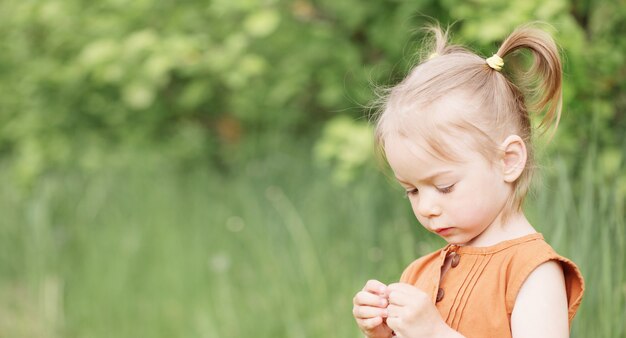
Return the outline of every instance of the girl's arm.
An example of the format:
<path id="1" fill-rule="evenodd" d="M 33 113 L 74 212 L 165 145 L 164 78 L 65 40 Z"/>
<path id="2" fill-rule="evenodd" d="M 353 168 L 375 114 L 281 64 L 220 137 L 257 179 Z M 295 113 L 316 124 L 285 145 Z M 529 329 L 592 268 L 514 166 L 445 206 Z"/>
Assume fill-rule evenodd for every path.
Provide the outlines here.
<path id="1" fill-rule="evenodd" d="M 537 338 L 548 337 L 552 338 L 569 337 L 568 306 L 563 271 L 559 263 L 555 261 L 549 261 L 540 265 L 531 273 L 523 284 L 517 296 L 511 317 L 511 328 L 513 338 L 521 338 L 532 337 Z"/>

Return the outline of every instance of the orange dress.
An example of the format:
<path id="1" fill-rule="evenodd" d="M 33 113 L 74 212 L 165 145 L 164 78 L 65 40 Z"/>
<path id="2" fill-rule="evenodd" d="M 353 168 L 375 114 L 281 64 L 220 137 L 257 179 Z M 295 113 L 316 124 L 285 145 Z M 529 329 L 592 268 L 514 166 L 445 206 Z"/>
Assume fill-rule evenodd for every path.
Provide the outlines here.
<path id="1" fill-rule="evenodd" d="M 581 302 L 584 290 L 583 278 L 577 266 L 571 261 L 557 254 L 544 240 L 540 232 L 511 240 L 505 241 L 489 247 L 468 247 L 449 244 L 442 249 L 418 259 L 407 267 L 401 277 L 401 282 L 414 285 L 429 294 L 446 323 L 452 328 L 467 337 L 512 337 L 510 323 L 511 316 L 517 295 L 523 283 L 532 271 L 541 264 L 550 260 L 560 261 L 563 269 L 569 309 L 568 310 L 570 327 L 573 318 Z M 441 271 L 447 256 L 450 262 L 450 267 L 441 280 Z"/>

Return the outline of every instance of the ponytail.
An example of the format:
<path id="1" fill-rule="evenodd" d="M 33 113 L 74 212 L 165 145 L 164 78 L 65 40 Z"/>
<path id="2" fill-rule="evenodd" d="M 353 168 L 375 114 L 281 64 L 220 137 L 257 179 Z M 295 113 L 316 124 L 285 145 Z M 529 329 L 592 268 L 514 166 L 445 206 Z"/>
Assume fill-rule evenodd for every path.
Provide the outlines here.
<path id="1" fill-rule="evenodd" d="M 497 53 L 503 59 L 519 50 L 527 49 L 532 52 L 534 60 L 532 66 L 527 70 L 520 73 L 518 80 L 526 97 L 529 99 L 526 103 L 529 112 L 537 113 L 546 112 L 537 129 L 546 131 L 552 123 L 556 131 L 559 122 L 562 108 L 562 65 L 560 60 L 558 48 L 552 37 L 545 31 L 525 25 L 516 29 L 504 40 Z"/>

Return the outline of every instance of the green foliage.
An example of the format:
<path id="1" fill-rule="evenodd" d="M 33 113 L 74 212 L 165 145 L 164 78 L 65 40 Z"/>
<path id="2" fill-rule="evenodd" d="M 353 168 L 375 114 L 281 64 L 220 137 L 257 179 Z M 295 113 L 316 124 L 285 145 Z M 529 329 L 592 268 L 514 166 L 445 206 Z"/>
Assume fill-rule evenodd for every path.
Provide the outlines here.
<path id="1" fill-rule="evenodd" d="M 314 149 L 314 159 L 320 164 L 324 166 L 333 168 L 333 178 L 337 184 L 346 184 L 354 180 L 356 175 L 366 167 L 371 161 L 371 157 L 374 150 L 373 134 L 372 129 L 367 122 L 356 122 L 345 116 L 337 116 L 329 121 L 326 125 L 319 140 Z"/>
<path id="2" fill-rule="evenodd" d="M 357 118 L 364 114 L 358 107 L 373 100 L 373 84 L 395 83 L 412 65 L 422 35 L 414 32 L 435 17 L 444 24 L 456 22 L 451 28 L 456 39 L 490 55 L 497 44 L 517 24 L 540 19 L 552 24 L 564 49 L 566 63 L 565 112 L 559 149 L 575 156 L 579 148 L 596 138 L 602 148 L 613 152 L 623 148 L 619 131 L 625 129 L 624 63 L 623 21 L 626 14 L 622 1 L 587 2 L 576 0 L 510 2 L 505 0 L 470 2 L 451 0 L 439 2 L 363 1 L 227 1 L 171 3 L 147 0 L 130 3 L 118 1 L 44 0 L 40 1 L 6 1 L 0 4 L 0 30 L 3 52 L 0 56 L 0 125 L 0 156 L 16 159 L 18 175 L 29 181 L 48 169 L 68 165 L 85 166 L 80 159 L 85 156 L 97 161 L 92 154 L 122 147 L 179 145 L 182 135 L 193 129 L 196 154 L 180 151 L 192 157 L 211 155 L 214 160 L 228 162 L 234 150 L 247 156 L 269 135 L 279 132 L 293 137 L 314 135 L 324 122 L 342 110 Z M 590 125 L 597 126 L 598 135 L 590 134 Z"/>

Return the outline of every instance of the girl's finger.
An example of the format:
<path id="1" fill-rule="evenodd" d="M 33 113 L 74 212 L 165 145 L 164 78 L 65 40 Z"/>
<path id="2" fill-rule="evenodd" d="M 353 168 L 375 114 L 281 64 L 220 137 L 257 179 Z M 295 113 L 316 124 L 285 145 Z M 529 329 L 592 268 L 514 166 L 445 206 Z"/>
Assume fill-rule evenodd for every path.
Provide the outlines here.
<path id="1" fill-rule="evenodd" d="M 400 305 L 405 305 L 405 300 L 406 302 L 407 295 L 399 291 L 391 291 L 388 296 L 388 298 L 389 304 Z"/>
<path id="2" fill-rule="evenodd" d="M 426 304 L 431 303 L 431 301 L 428 295 L 422 291 L 416 288 L 412 289 L 399 291 L 397 290 L 390 290 L 388 297 L 389 304 L 404 306 L 411 305 L 411 304 L 415 305 L 422 306 Z"/>
<path id="3" fill-rule="evenodd" d="M 391 304 L 387 307 L 387 312 L 388 318 L 395 318 L 400 317 L 401 312 L 403 311 L 403 307 Z"/>
<path id="4" fill-rule="evenodd" d="M 367 291 L 373 293 L 381 295 L 384 295 L 386 291 L 387 287 L 386 285 L 379 281 L 375 280 L 368 280 L 363 289 L 363 291 Z"/>
<path id="5" fill-rule="evenodd" d="M 357 322 L 360 327 L 367 330 L 370 330 L 380 325 L 383 321 L 382 317 L 372 317 L 374 318 L 362 319 L 358 319 Z"/>
<path id="6" fill-rule="evenodd" d="M 393 330 L 396 336 L 398 336 L 398 332 L 400 328 L 399 326 L 400 326 L 401 321 L 399 318 L 393 317 L 389 317 L 391 318 L 387 318 L 386 323 L 389 328 Z"/>
<path id="7" fill-rule="evenodd" d="M 353 305 L 365 305 L 379 307 L 386 307 L 388 303 L 387 299 L 384 298 L 372 293 L 364 291 L 359 291 L 355 296 L 353 300 Z"/>
<path id="8" fill-rule="evenodd" d="M 387 309 L 383 308 L 374 307 L 368 306 L 353 306 L 353 314 L 355 318 L 360 319 L 365 319 L 377 317 L 387 317 Z"/>

